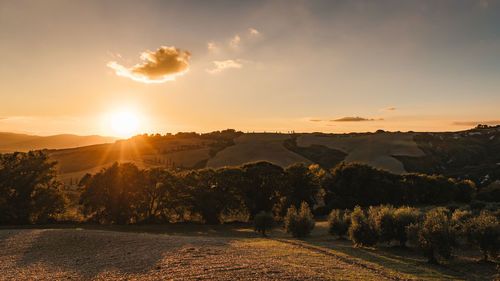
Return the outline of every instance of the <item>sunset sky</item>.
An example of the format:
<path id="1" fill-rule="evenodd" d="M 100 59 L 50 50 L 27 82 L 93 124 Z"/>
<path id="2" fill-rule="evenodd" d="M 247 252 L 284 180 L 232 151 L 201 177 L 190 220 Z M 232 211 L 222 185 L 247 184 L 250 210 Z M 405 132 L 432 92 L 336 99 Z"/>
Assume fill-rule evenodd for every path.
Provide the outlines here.
<path id="1" fill-rule="evenodd" d="M 244 131 L 338 132 L 388 130 L 440 131 L 467 129 L 478 123 L 500 124 L 500 1 L 372 1 L 115 1 L 45 1 L 0 0 L 0 130 L 45 135 L 65 133 L 127 136 L 138 133 L 162 133 L 184 131 L 206 132 L 231 128 Z"/>

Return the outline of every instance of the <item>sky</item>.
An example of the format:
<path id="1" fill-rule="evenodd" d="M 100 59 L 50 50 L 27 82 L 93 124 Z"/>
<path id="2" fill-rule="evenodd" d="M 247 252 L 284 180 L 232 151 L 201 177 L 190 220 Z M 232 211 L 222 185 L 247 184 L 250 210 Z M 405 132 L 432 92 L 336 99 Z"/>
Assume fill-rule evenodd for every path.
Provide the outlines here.
<path id="1" fill-rule="evenodd" d="M 0 131 L 47 135 L 63 133 L 129 136 L 138 133 L 162 133 L 185 131 L 207 132 L 232 128 L 246 132 L 327 132 L 336 133 L 374 131 L 378 129 L 394 131 L 452 131 L 470 128 L 479 123 L 494 125 L 500 123 L 500 2 L 490 0 L 446 1 L 376 1 L 370 0 L 332 1 L 152 1 L 0 0 Z"/>

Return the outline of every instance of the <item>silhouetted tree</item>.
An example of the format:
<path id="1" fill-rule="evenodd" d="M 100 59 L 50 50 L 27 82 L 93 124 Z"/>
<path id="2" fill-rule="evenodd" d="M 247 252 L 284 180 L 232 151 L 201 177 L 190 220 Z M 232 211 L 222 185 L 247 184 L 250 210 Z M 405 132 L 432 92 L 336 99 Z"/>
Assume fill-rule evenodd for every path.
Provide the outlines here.
<path id="1" fill-rule="evenodd" d="M 99 221 L 111 223 L 123 224 L 137 221 L 140 208 L 140 203 L 141 194 L 145 185 L 145 178 L 143 172 L 137 168 L 134 164 L 128 163 L 119 164 L 115 162 L 113 165 L 91 176 L 84 176 L 80 182 L 82 188 L 82 192 L 80 198 L 84 215 L 93 217 Z"/>
<path id="2" fill-rule="evenodd" d="M 244 164 L 241 168 L 244 173 L 244 179 L 238 191 L 240 196 L 248 211 L 251 221 L 259 211 L 263 211 L 270 212 L 275 204 L 277 203 L 280 197 L 282 186 L 283 169 L 279 166 L 269 162 L 262 161 L 258 162 Z"/>
<path id="3" fill-rule="evenodd" d="M 61 189 L 61 182 L 57 179 L 56 168 L 56 162 L 50 161 L 47 155 L 41 151 L 33 151 L 26 153 L 15 152 L 17 153 L 0 155 L 0 223 L 22 224 L 36 222 L 43 222 L 64 210 L 66 201 Z"/>
<path id="4" fill-rule="evenodd" d="M 283 217 L 286 213 L 286 210 L 292 205 L 299 209 L 301 202 L 305 202 L 312 207 L 317 201 L 317 197 L 320 187 L 319 180 L 314 170 L 311 169 L 303 163 L 295 163 L 284 169 L 282 187 L 280 194 L 280 200 L 277 204 L 276 208 L 279 215 Z"/>

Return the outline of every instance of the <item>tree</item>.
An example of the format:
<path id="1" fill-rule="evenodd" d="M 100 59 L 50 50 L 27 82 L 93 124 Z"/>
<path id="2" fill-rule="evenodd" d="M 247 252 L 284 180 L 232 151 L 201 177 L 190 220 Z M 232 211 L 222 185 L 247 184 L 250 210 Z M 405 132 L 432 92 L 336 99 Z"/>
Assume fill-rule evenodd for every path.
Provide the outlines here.
<path id="1" fill-rule="evenodd" d="M 169 214 L 171 210 L 175 209 L 181 205 L 180 199 L 182 195 L 179 185 L 178 178 L 175 173 L 160 167 L 155 167 L 143 171 L 144 175 L 144 185 L 139 193 L 138 214 L 141 220 L 152 222 L 153 221 L 169 221 Z"/>
<path id="2" fill-rule="evenodd" d="M 279 166 L 265 161 L 260 161 L 253 163 L 248 163 L 241 166 L 244 176 L 239 189 L 238 194 L 248 211 L 250 219 L 251 221 L 259 211 L 263 211 L 270 212 L 281 196 L 282 186 L 283 169 Z"/>
<path id="3" fill-rule="evenodd" d="M 370 206 L 368 213 L 369 215 L 369 220 L 372 228 L 376 231 L 379 241 L 388 243 L 395 239 L 396 228 L 395 215 L 394 217 L 395 209 L 390 205 L 381 205 L 377 207 Z"/>
<path id="4" fill-rule="evenodd" d="M 456 245 L 456 231 L 452 222 L 448 217 L 447 212 L 444 208 L 434 208 L 425 215 L 424 221 L 419 223 L 410 225 L 409 231 L 413 233 L 411 236 L 416 244 L 421 248 L 429 263 L 438 263 L 438 257 L 445 259 L 450 259 L 453 249 Z"/>
<path id="5" fill-rule="evenodd" d="M 317 201 L 317 195 L 320 189 L 319 180 L 314 170 L 311 169 L 303 163 L 294 163 L 283 170 L 283 187 L 281 191 L 281 197 L 279 203 L 276 204 L 277 213 L 282 217 L 286 214 L 286 210 L 291 206 L 300 207 L 301 202 L 305 202 L 312 207 Z"/>
<path id="6" fill-rule="evenodd" d="M 82 192 L 80 198 L 80 203 L 82 206 L 83 214 L 97 220 L 110 223 L 123 224 L 135 222 L 140 218 L 139 211 L 141 208 L 141 193 L 145 183 L 144 173 L 131 163 L 125 163 L 121 164 L 115 163 L 111 166 L 104 169 L 92 176 L 84 176 L 80 182 L 82 188 Z"/>
<path id="7" fill-rule="evenodd" d="M 331 170 L 331 175 L 325 183 L 325 203 L 331 208 L 351 208 L 357 205 L 366 207 L 372 205 L 377 205 L 383 203 L 397 204 L 402 203 L 405 197 L 404 193 L 405 191 L 400 184 L 400 176 L 396 175 L 384 170 L 374 168 L 368 165 L 360 163 L 350 163 L 342 162 Z"/>
<path id="8" fill-rule="evenodd" d="M 375 230 L 371 226 L 364 212 L 360 206 L 356 206 L 351 214 L 351 224 L 348 230 L 349 236 L 355 245 L 356 246 L 371 246 L 376 244 L 377 240 L 377 234 Z"/>
<path id="9" fill-rule="evenodd" d="M 272 215 L 263 211 L 262 211 L 256 215 L 254 219 L 254 230 L 262 234 L 262 236 L 266 237 L 266 231 L 270 230 L 274 225 L 274 220 Z"/>
<path id="10" fill-rule="evenodd" d="M 57 177 L 56 166 L 56 162 L 50 161 L 47 155 L 41 151 L 31 151 L 27 153 L 16 152 L 16 153 L 0 155 L 0 223 L 25 224 L 25 223 L 44 222 L 58 214 L 64 211 L 66 200 L 61 190 L 61 184 Z"/>
<path id="11" fill-rule="evenodd" d="M 310 233 L 314 227 L 315 223 L 310 209 L 306 202 L 302 202 L 301 206 L 298 212 L 294 205 L 289 207 L 286 215 L 284 220 L 285 224 L 285 231 L 291 234 L 295 237 L 299 238 L 304 237 L 310 234 Z"/>
<path id="12" fill-rule="evenodd" d="M 469 240 L 480 248 L 481 252 L 483 253 L 484 261 L 487 261 L 489 256 L 490 258 L 495 259 L 497 255 L 500 248 L 500 224 L 499 219 L 485 211 L 483 211 L 478 217 L 474 218 L 470 218 L 465 224 L 465 231 Z"/>
<path id="13" fill-rule="evenodd" d="M 340 237 L 342 237 L 347 234 L 351 221 L 350 220 L 350 214 L 347 209 L 344 211 L 336 209 L 332 210 L 329 216 L 328 221 L 328 230 L 331 235 L 336 235 Z"/>
<path id="14" fill-rule="evenodd" d="M 418 222 L 420 215 L 419 211 L 417 209 L 409 207 L 400 207 L 394 211 L 394 238 L 400 242 L 400 246 L 404 247 L 408 239 L 407 229 L 410 225 Z"/>

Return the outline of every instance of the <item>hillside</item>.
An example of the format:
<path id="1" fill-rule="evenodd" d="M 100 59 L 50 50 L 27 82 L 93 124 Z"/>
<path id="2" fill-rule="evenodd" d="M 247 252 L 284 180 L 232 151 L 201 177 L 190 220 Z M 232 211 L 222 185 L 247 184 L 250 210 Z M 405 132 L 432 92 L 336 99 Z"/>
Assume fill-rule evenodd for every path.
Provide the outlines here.
<path id="1" fill-rule="evenodd" d="M 86 136 L 81 136 L 68 134 L 64 134 L 49 136 L 39 136 L 4 132 L 0 132 L 0 153 L 4 153 L 18 151 L 22 152 L 31 150 L 52 149 L 61 149 L 86 146 L 98 144 L 114 142 L 118 138 L 110 137 L 105 137 L 96 135 Z"/>
<path id="2" fill-rule="evenodd" d="M 75 147 L 83 144 L 108 141 L 113 139 L 96 136 L 83 137 L 68 135 L 41 137 L 3 133 L 0 139 L 0 147 L 17 147 L 23 150 L 45 147 L 66 146 L 71 148 L 47 150 L 51 157 L 59 163 L 59 171 L 62 179 L 68 183 L 75 183 L 86 173 L 94 173 L 114 162 L 132 162 L 141 167 L 166 166 L 170 168 L 180 170 L 209 167 L 235 166 L 248 162 L 264 160 L 284 166 L 297 162 L 309 164 L 318 164 L 325 169 L 331 169 L 341 161 L 354 162 L 361 162 L 399 174 L 414 172 L 433 174 L 442 174 L 446 176 L 471 179 L 482 187 L 500 178 L 500 126 L 492 127 L 485 126 L 458 132 L 429 133 L 425 132 L 390 132 L 335 134 L 314 133 L 294 134 L 262 133 L 245 133 L 229 130 L 205 134 L 187 133 L 160 135 L 142 135 L 110 143 L 105 143 Z"/>

